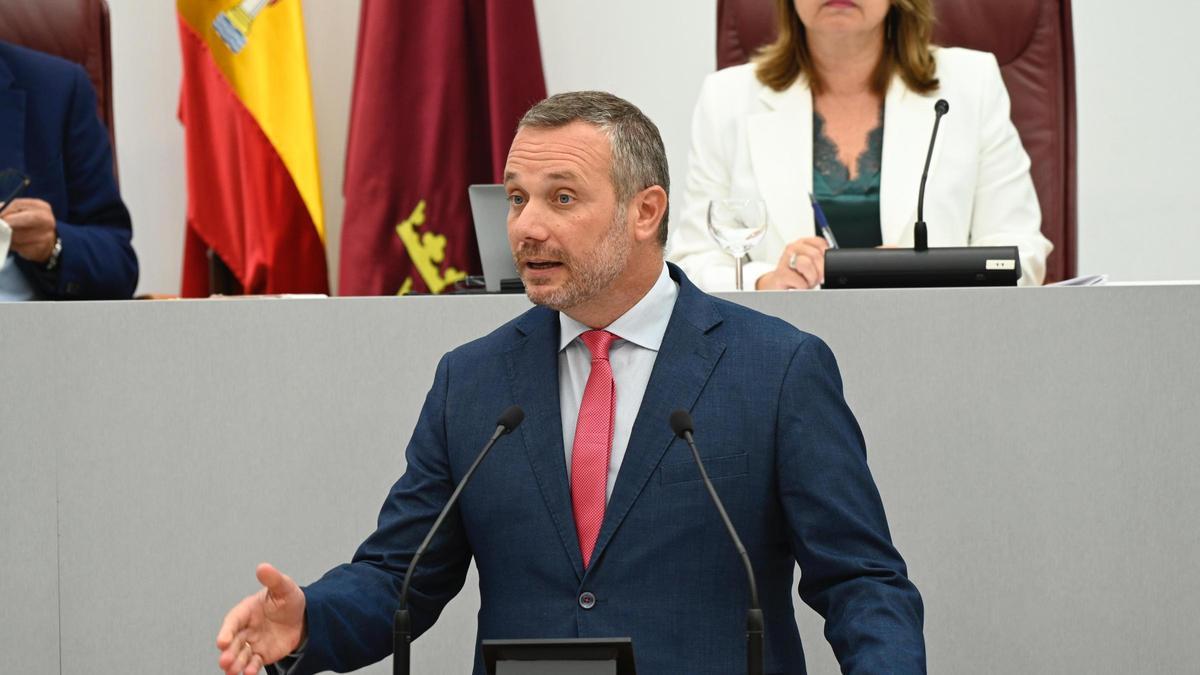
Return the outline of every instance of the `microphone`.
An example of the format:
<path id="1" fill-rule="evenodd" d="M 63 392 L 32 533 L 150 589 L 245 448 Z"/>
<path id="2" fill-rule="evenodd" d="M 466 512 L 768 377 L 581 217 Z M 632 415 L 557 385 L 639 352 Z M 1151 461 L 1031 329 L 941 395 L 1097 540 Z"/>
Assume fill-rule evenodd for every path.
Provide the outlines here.
<path id="1" fill-rule="evenodd" d="M 949 112 L 949 103 L 940 98 L 934 106 L 936 115 L 929 147 L 921 179 L 912 249 L 830 249 L 825 252 L 825 288 L 909 288 L 991 286 L 1016 286 L 1021 275 L 1018 246 L 990 246 L 928 247 L 928 229 L 924 217 L 925 189 L 941 118 Z"/>
<path id="2" fill-rule="evenodd" d="M 691 416 L 684 409 L 677 409 L 670 414 L 669 420 L 673 433 L 688 444 L 700 472 L 703 482 L 744 565 L 749 584 L 750 596 L 750 606 L 747 612 L 747 675 L 763 675 L 763 640 L 764 624 L 763 615 L 759 602 L 756 582 L 749 556 L 728 515 L 703 464 L 693 438 L 693 425 Z"/>
<path id="3" fill-rule="evenodd" d="M 935 122 L 920 184 L 918 204 L 918 216 L 914 231 L 914 251 L 928 251 L 927 234 L 927 226 L 924 220 L 923 211 L 926 184 L 930 165 L 940 123 L 941 118 L 949 112 L 949 103 L 944 99 L 939 99 L 935 105 Z"/>
<path id="4" fill-rule="evenodd" d="M 516 429 L 524 419 L 524 412 L 520 406 L 514 405 L 503 411 L 497 420 L 497 427 L 455 489 L 427 534 L 416 551 L 406 571 L 400 595 L 398 608 L 394 616 L 393 635 L 393 675 L 408 675 L 410 671 L 411 620 L 407 604 L 407 600 L 412 574 L 423 554 L 479 465 L 500 437 Z"/>

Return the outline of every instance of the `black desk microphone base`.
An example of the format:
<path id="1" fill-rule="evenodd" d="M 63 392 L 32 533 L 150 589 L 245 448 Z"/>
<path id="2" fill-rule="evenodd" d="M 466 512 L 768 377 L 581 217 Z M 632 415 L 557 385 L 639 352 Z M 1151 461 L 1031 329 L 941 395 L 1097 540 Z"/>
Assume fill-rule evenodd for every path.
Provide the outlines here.
<path id="1" fill-rule="evenodd" d="M 1021 274 L 1018 250 L 1015 246 L 996 247 L 959 247 L 931 248 L 921 251 L 910 249 L 830 249 L 825 252 L 825 282 L 822 287 L 827 289 L 1015 286 Z"/>

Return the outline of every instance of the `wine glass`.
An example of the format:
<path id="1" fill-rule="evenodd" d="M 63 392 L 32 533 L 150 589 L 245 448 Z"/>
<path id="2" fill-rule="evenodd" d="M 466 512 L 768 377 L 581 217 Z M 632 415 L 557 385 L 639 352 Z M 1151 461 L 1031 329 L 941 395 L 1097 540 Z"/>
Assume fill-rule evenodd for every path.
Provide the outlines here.
<path id="1" fill-rule="evenodd" d="M 744 256 L 760 242 L 767 229 L 767 214 L 765 202 L 757 199 L 727 198 L 710 201 L 707 216 L 708 231 L 724 251 L 735 258 L 735 281 L 737 290 L 743 290 L 742 269 Z"/>

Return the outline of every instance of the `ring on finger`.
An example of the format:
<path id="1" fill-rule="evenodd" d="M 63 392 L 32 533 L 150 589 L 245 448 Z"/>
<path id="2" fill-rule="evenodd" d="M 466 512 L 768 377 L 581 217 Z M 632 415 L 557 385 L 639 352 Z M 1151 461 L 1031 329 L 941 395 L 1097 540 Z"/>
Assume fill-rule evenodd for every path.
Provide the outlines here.
<path id="1" fill-rule="evenodd" d="M 796 253 L 792 253 L 789 258 L 788 267 L 793 270 L 796 270 L 796 262 L 798 257 Z"/>

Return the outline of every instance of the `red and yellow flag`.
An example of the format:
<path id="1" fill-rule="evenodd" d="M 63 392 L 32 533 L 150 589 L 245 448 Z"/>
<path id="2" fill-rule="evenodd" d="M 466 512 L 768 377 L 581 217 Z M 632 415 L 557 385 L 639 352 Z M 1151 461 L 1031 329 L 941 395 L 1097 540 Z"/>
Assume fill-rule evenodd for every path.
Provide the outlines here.
<path id="1" fill-rule="evenodd" d="M 328 280 L 324 244 L 324 225 L 310 84 L 300 0 L 176 0 L 184 69 L 179 113 L 186 132 L 188 203 L 182 291 L 188 297 L 209 295 L 207 250 L 215 252 L 236 276 L 246 293 L 328 293 Z"/>

